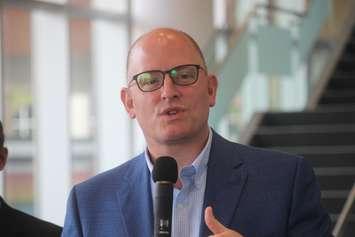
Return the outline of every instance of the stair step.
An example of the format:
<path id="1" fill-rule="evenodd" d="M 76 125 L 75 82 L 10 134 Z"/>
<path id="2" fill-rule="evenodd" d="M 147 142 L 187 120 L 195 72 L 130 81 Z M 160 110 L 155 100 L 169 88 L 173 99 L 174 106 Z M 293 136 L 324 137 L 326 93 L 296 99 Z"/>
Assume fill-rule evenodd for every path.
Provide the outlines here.
<path id="1" fill-rule="evenodd" d="M 346 106 L 347 104 L 351 104 L 355 103 L 355 96 L 349 97 L 343 96 L 345 97 L 341 97 L 335 98 L 337 97 L 327 98 L 321 98 L 321 100 L 319 102 L 320 105 L 327 105 L 331 104 L 338 105 L 342 105 Z"/>
<path id="2" fill-rule="evenodd" d="M 348 53 L 350 52 L 351 54 L 355 54 L 355 39 L 350 39 L 346 45 L 345 52 L 349 52 Z"/>
<path id="3" fill-rule="evenodd" d="M 334 214 L 330 213 L 329 215 L 332 222 L 334 222 L 339 218 L 339 214 L 335 214 L 334 212 Z M 350 221 L 349 225 L 351 223 L 355 223 L 355 216 L 354 214 L 350 214 L 348 217 L 348 221 Z M 347 227 L 349 226 L 348 224 Z M 353 233 L 355 233 L 354 231 Z M 351 237 L 353 237 L 352 235 Z"/>
<path id="4" fill-rule="evenodd" d="M 324 111 L 330 111 L 334 110 L 348 112 L 354 109 L 355 107 L 355 103 L 350 103 L 348 104 L 323 104 L 317 105 L 317 110 Z"/>
<path id="5" fill-rule="evenodd" d="M 355 90 L 351 89 L 344 89 L 340 90 L 328 90 L 323 93 L 325 97 L 340 97 L 344 96 L 347 97 L 355 96 Z"/>
<path id="6" fill-rule="evenodd" d="M 348 196 L 350 192 L 351 191 L 347 189 L 345 190 L 322 190 L 321 193 L 321 198 L 328 199 L 347 199 Z"/>
<path id="7" fill-rule="evenodd" d="M 323 199 L 322 197 L 321 202 L 322 206 L 326 209 L 328 213 L 340 213 L 346 200 L 345 198 L 335 199 Z M 355 209 L 350 213 L 355 214 Z"/>
<path id="8" fill-rule="evenodd" d="M 355 89 L 353 90 L 348 89 L 346 90 L 342 90 L 338 89 L 340 90 L 329 90 L 324 93 L 319 102 L 319 104 L 349 104 L 355 103 Z"/>
<path id="9" fill-rule="evenodd" d="M 285 152 L 292 154 L 305 155 L 303 156 L 312 155 L 317 155 L 319 154 L 334 155 L 355 154 L 355 145 L 340 145 L 332 146 L 330 145 L 322 146 L 307 145 L 297 146 L 291 145 L 293 146 L 278 146 L 274 145 L 269 147 L 269 149 Z"/>
<path id="10" fill-rule="evenodd" d="M 335 107 L 330 108 L 330 107 L 322 109 L 318 109 L 314 111 L 294 112 L 266 113 L 263 118 L 262 123 L 263 126 L 273 125 L 278 126 L 292 125 L 321 124 L 341 123 L 345 124 L 350 123 L 354 123 L 355 119 L 355 107 L 349 107 L 346 111 L 341 107 Z"/>
<path id="11" fill-rule="evenodd" d="M 348 222 L 350 223 L 346 223 L 342 236 L 343 237 L 354 237 L 355 229 L 355 222 L 353 221 Z"/>
<path id="12" fill-rule="evenodd" d="M 351 54 L 347 53 L 349 52 L 344 52 L 340 59 L 340 62 L 355 62 L 355 56 Z"/>
<path id="13" fill-rule="evenodd" d="M 347 97 L 354 96 L 355 94 L 355 89 L 351 89 L 352 88 L 348 89 L 334 90 L 327 90 L 324 92 L 323 93 L 324 96 L 330 97 L 334 97 L 349 96 Z"/>
<path id="14" fill-rule="evenodd" d="M 273 146 L 276 144 L 279 146 L 287 146 L 292 145 L 296 146 L 307 145 L 355 145 L 355 124 L 339 124 L 337 125 L 302 125 L 280 126 L 260 127 L 255 134 L 251 141 L 251 145 L 263 147 L 268 147 Z"/>
<path id="15" fill-rule="evenodd" d="M 333 228 L 343 207 L 350 190 L 355 181 L 355 26 L 351 36 L 346 45 L 334 72 L 328 84 L 319 101 L 316 109 L 312 111 L 272 113 L 268 113 L 264 114 L 261 124 L 254 135 L 250 143 L 252 145 L 300 155 L 304 157 L 312 166 L 321 190 L 321 202 L 324 207 L 330 214 Z M 354 236 L 355 230 L 355 204 L 354 204 L 345 229 L 343 235 L 345 237 Z"/>
<path id="16" fill-rule="evenodd" d="M 355 166 L 353 167 L 341 167 L 331 166 L 333 167 L 328 167 L 314 168 L 314 171 L 317 176 L 328 176 L 345 175 L 355 175 Z M 355 180 L 354 181 L 355 183 Z"/>
<path id="17" fill-rule="evenodd" d="M 355 79 L 355 73 L 351 73 L 342 71 L 340 70 L 336 70 L 334 74 L 333 75 L 331 80 L 344 79 L 349 79 L 347 80 L 354 79 Z"/>
<path id="18" fill-rule="evenodd" d="M 343 167 L 355 167 L 355 153 L 351 153 L 333 154 L 322 153 L 316 154 L 298 154 L 302 156 L 315 168 L 318 167 L 326 167 L 330 166 Z"/>
<path id="19" fill-rule="evenodd" d="M 339 190 L 341 191 L 345 189 L 346 190 L 350 190 L 352 187 L 355 181 L 355 167 L 327 167 L 325 168 L 314 168 L 314 172 L 319 183 L 321 190 Z M 340 199 L 342 198 L 337 198 Z"/>
<path id="20" fill-rule="evenodd" d="M 350 174 L 346 175 L 330 175 L 324 176 L 326 175 L 317 176 L 317 179 L 319 183 L 321 191 L 322 190 L 342 190 L 346 189 L 350 190 L 355 180 L 355 174 Z"/>
<path id="21" fill-rule="evenodd" d="M 332 133 L 336 134 L 339 132 L 346 132 L 351 133 L 355 132 L 355 120 L 352 120 L 353 123 L 329 124 L 314 124 L 296 125 L 274 126 L 262 126 L 257 129 L 256 134 L 257 135 L 280 135 L 287 134 L 285 135 L 300 134 L 309 134 L 328 133 Z M 355 144 L 355 139 L 354 141 L 354 146 Z"/>
<path id="22" fill-rule="evenodd" d="M 345 71 L 353 72 L 355 71 L 354 69 L 355 63 L 355 59 L 354 55 L 351 55 L 351 54 L 347 52 L 341 56 L 340 60 L 337 65 L 337 70 L 340 70 L 338 69 Z"/>
<path id="23" fill-rule="evenodd" d="M 330 80 L 327 86 L 327 89 L 333 90 L 340 89 L 355 89 L 355 78 L 343 77 L 344 78 L 334 78 Z M 355 68 L 355 64 L 353 67 Z"/>
<path id="24" fill-rule="evenodd" d="M 317 133 L 294 134 L 292 135 L 288 134 L 270 135 L 260 135 L 262 136 L 257 135 L 253 138 L 251 144 L 256 146 L 267 147 L 273 146 L 274 144 L 278 144 L 278 146 L 288 146 L 292 145 L 299 146 L 309 145 L 316 146 L 321 146 L 328 145 L 326 146 L 347 145 L 354 145 L 355 137 L 355 133 L 339 132 L 337 133 L 325 133 L 321 134 Z"/>
<path id="25" fill-rule="evenodd" d="M 355 214 L 350 214 L 348 218 L 348 222 L 345 225 L 344 231 L 342 235 L 340 236 L 345 237 L 354 237 L 355 229 Z M 339 214 L 330 214 L 330 217 L 332 221 L 332 227 L 334 228 L 336 221 L 339 217 Z"/>

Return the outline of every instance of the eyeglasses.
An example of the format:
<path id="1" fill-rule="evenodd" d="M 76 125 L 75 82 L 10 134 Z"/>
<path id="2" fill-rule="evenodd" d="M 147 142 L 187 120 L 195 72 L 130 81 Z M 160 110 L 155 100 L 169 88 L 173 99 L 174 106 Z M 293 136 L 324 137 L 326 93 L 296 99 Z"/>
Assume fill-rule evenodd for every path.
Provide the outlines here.
<path id="1" fill-rule="evenodd" d="M 182 65 L 178 66 L 166 71 L 155 70 L 147 71 L 134 75 L 132 79 L 129 84 L 134 80 L 136 82 L 139 89 L 144 92 L 151 92 L 160 88 L 164 85 L 165 74 L 168 74 L 172 80 L 174 84 L 182 86 L 186 86 L 194 84 L 198 80 L 199 74 L 199 69 L 206 70 L 199 65 L 190 64 L 186 65 Z"/>

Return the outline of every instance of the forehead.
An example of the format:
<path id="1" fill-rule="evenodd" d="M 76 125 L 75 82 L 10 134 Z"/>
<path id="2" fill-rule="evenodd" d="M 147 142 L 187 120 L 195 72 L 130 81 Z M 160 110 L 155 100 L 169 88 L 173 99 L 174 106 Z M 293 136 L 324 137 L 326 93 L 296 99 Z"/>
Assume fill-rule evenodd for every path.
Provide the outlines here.
<path id="1" fill-rule="evenodd" d="M 187 36 L 182 33 L 171 31 L 163 31 L 159 32 L 153 32 L 145 36 L 144 36 L 135 43 L 131 50 L 129 59 L 128 75 L 131 76 L 140 72 L 155 69 L 166 70 L 178 65 L 187 64 L 198 64 L 203 65 L 203 61 L 198 50 L 191 40 Z"/>

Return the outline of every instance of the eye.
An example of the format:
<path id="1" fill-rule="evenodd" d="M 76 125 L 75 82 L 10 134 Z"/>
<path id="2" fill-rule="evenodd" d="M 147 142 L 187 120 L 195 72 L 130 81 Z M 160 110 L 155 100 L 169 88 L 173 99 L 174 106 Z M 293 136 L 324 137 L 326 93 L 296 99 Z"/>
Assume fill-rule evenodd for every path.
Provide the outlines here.
<path id="1" fill-rule="evenodd" d="M 145 81 L 145 84 L 149 85 L 153 85 L 154 84 L 159 83 L 160 79 L 156 77 L 152 77 L 148 79 Z"/>
<path id="2" fill-rule="evenodd" d="M 148 90 L 149 90 L 153 87 L 160 84 L 161 82 L 161 78 L 159 73 L 150 72 L 146 72 L 137 76 L 137 81 L 139 85 L 141 88 L 145 88 Z"/>
<path id="3" fill-rule="evenodd" d="M 194 74 L 190 72 L 184 72 L 180 74 L 180 77 L 183 79 L 187 79 L 195 77 L 194 76 Z"/>
<path id="4" fill-rule="evenodd" d="M 194 80 L 196 75 L 194 71 L 192 70 L 186 69 L 182 69 L 184 70 L 179 71 L 177 77 L 181 80 Z"/>

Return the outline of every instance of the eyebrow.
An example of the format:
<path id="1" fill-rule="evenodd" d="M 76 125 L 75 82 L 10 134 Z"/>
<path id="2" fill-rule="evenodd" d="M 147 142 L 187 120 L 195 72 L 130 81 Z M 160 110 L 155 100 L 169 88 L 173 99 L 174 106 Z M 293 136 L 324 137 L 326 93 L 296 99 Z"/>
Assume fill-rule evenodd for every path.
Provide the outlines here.
<path id="1" fill-rule="evenodd" d="M 153 69 L 140 72 L 133 75 L 131 80 L 127 81 L 130 82 L 136 77 L 136 76 L 141 74 L 144 73 L 150 72 L 154 72 L 158 71 L 159 72 L 168 73 L 175 69 L 179 67 L 186 66 L 199 66 L 199 68 L 203 69 L 203 71 L 207 72 L 207 69 L 203 66 L 202 66 L 199 64 L 180 64 L 175 66 L 174 66 L 166 70 L 157 69 Z"/>

